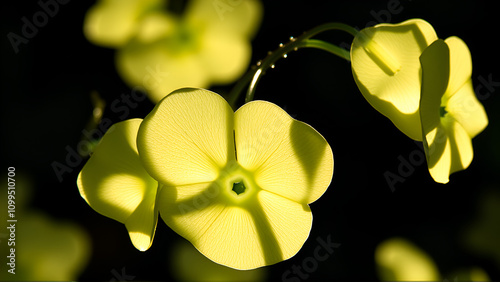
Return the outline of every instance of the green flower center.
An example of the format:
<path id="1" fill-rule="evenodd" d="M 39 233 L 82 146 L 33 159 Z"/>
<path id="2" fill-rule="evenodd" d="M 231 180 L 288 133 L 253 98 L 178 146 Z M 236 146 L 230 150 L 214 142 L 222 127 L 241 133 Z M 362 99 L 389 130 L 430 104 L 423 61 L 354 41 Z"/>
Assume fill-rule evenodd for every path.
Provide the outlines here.
<path id="1" fill-rule="evenodd" d="M 233 183 L 233 186 L 232 191 L 234 191 L 237 195 L 241 195 L 239 194 L 244 193 L 246 188 L 243 181 L 239 181 L 241 182 L 237 182 Z"/>
<path id="2" fill-rule="evenodd" d="M 441 106 L 440 109 L 440 117 L 444 117 L 448 112 L 447 112 L 445 107 L 443 106 Z"/>
<path id="3" fill-rule="evenodd" d="M 203 29 L 194 25 L 190 25 L 183 23 L 179 23 L 174 33 L 167 37 L 162 40 L 162 41 L 170 52 L 177 55 L 190 53 L 197 50 L 201 46 L 200 39 L 200 35 Z"/>
<path id="4" fill-rule="evenodd" d="M 227 164 L 227 166 L 221 169 L 219 177 L 216 181 L 216 185 L 222 189 L 222 196 L 226 201 L 226 203 L 242 206 L 251 205 L 254 201 L 257 194 L 260 188 L 255 181 L 253 173 L 248 171 L 241 167 L 238 163 L 234 161 Z"/>

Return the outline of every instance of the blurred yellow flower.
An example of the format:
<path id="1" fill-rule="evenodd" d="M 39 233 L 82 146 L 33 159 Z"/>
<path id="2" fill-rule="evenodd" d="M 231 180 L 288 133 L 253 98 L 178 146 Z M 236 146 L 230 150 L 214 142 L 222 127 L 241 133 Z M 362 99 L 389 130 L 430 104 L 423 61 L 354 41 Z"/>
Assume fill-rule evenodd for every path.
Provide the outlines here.
<path id="1" fill-rule="evenodd" d="M 159 185 L 143 168 L 138 155 L 136 144 L 137 131 L 143 119 L 131 119 L 116 124 L 110 127 L 97 146 L 94 152 L 79 174 L 77 184 L 81 195 L 92 208 L 103 215 L 124 223 L 129 233 L 131 241 L 138 250 L 145 251 L 151 246 L 157 224 L 158 212 L 156 198 Z"/>
<path id="2" fill-rule="evenodd" d="M 422 92 L 420 102 L 420 112 L 426 157 L 430 174 L 436 182 L 445 183 L 449 182 L 449 175 L 453 172 L 466 169 L 472 161 L 473 155 L 473 149 L 471 139 L 484 130 L 489 122 L 483 107 L 476 97 L 473 88 L 471 79 L 472 69 L 472 64 L 470 52 L 466 44 L 457 37 L 450 37 L 445 40 L 437 40 L 425 50 L 420 59 L 422 64 Z"/>
<path id="3" fill-rule="evenodd" d="M 30 208 L 30 203 L 35 195 L 34 190 L 41 187 L 35 187 L 32 177 L 22 171 L 16 170 L 16 174 L 12 181 L 16 183 L 12 191 L 16 193 L 0 193 L 0 202 L 7 203 L 7 195 L 15 197 L 15 217 L 6 212 L 0 213 L 0 221 L 7 224 L 5 231 L 0 231 L 0 251 L 5 263 L 0 274 L 0 281 L 76 281 L 86 268 L 90 259 L 92 246 L 90 238 L 85 230 L 75 222 L 58 220 L 41 211 Z"/>
<path id="4" fill-rule="evenodd" d="M 380 280 L 385 281 L 441 281 L 444 277 L 444 281 L 491 281 L 488 275 L 482 268 L 476 267 L 462 267 L 455 270 L 447 275 L 441 275 L 435 262 L 426 252 L 408 240 L 403 238 L 394 237 L 384 241 L 377 246 L 375 253 L 375 260 Z"/>
<path id="5" fill-rule="evenodd" d="M 6 271 L 0 275 L 0 280 L 5 281 L 76 281 L 84 270 L 89 260 L 91 252 L 91 246 L 89 237 L 81 227 L 75 224 L 68 222 L 59 222 L 55 221 L 41 212 L 31 212 L 24 213 L 16 231 L 16 273 L 12 275 Z"/>
<path id="6" fill-rule="evenodd" d="M 146 90 L 151 100 L 156 103 L 173 90 L 183 87 L 208 87 L 212 84 L 224 84 L 232 82 L 242 75 L 247 68 L 251 57 L 251 46 L 250 41 L 260 24 L 262 13 L 262 6 L 259 0 L 234 1 L 190 0 L 182 15 L 177 15 L 160 8 L 166 4 L 159 0 L 137 1 L 129 0 L 123 5 L 121 1 L 111 0 L 102 0 L 88 12 L 84 28 L 88 39 L 100 45 L 119 48 L 116 57 L 117 70 L 127 84 L 134 87 L 140 86 Z"/>
<path id="7" fill-rule="evenodd" d="M 294 256 L 300 249 L 309 235 L 312 223 L 312 214 L 308 205 L 320 197 L 326 190 L 331 182 L 333 171 L 333 154 L 326 140 L 309 125 L 293 119 L 277 105 L 263 101 L 249 102 L 235 112 L 221 96 L 203 89 L 181 89 L 165 97 L 142 122 L 137 137 L 137 147 L 145 168 L 153 178 L 163 185 L 158 195 L 159 210 L 163 220 L 175 231 L 188 240 L 205 256 L 217 263 L 237 269 L 251 269 L 280 262 Z"/>
<path id="8" fill-rule="evenodd" d="M 383 281 L 437 281 L 441 279 L 437 267 L 431 257 L 430 257 L 423 251 L 412 243 L 405 239 L 401 238 L 391 238 L 378 245 L 375 254 L 375 260 L 378 268 L 379 278 Z"/>

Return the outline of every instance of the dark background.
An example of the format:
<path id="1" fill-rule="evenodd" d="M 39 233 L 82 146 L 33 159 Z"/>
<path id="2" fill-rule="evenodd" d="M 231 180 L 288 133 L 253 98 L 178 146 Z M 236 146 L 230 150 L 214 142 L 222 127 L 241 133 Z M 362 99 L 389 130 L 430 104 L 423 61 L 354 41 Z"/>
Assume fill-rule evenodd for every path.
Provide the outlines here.
<path id="1" fill-rule="evenodd" d="M 493 260 L 471 251 L 463 242 L 464 230 L 477 218 L 482 196 L 489 191 L 499 191 L 498 173 L 500 165 L 499 132 L 500 87 L 483 88 L 483 100 L 490 122 L 486 130 L 473 140 L 475 157 L 467 171 L 452 174 L 449 185 L 441 185 L 432 181 L 425 164 L 415 167 L 415 171 L 392 191 L 383 175 L 387 170 L 397 174 L 400 154 L 405 159 L 419 147 L 394 127 L 391 122 L 373 109 L 364 99 L 354 83 L 349 63 L 321 50 L 303 49 L 277 62 L 276 68 L 268 71 L 257 88 L 256 98 L 275 102 L 294 117 L 311 125 L 327 139 L 334 151 L 335 169 L 332 184 L 324 196 L 311 205 L 314 221 L 309 239 L 295 257 L 267 268 L 270 282 L 280 280 L 283 273 L 312 255 L 317 243 L 315 238 L 330 238 L 341 246 L 308 277 L 309 281 L 326 280 L 377 280 L 374 253 L 376 246 L 385 239 L 396 236 L 407 238 L 426 251 L 435 261 L 444 276 L 458 268 L 480 266 L 495 280 L 500 279 L 500 270 Z M 92 258 L 79 280 L 111 280 L 113 268 L 119 272 L 123 268 L 137 280 L 169 280 L 171 275 L 166 266 L 171 245 L 182 239 L 159 220 L 153 247 L 145 253 L 138 252 L 130 242 L 124 226 L 93 211 L 80 196 L 76 184 L 76 178 L 85 160 L 59 181 L 52 167 L 53 162 L 65 163 L 68 147 L 75 148 L 92 113 L 89 93 L 95 89 L 108 103 L 104 116 L 116 123 L 122 119 L 108 108 L 110 102 L 131 91 L 115 72 L 114 50 L 93 45 L 83 36 L 82 27 L 85 13 L 94 2 L 70 0 L 25 44 L 21 44 L 16 55 L 7 37 L 9 31 L 21 35 L 22 17 L 31 18 L 40 8 L 36 1 L 9 1 L 4 3 L 1 14 L 1 133 L 0 144 L 3 167 L 12 166 L 30 176 L 35 186 L 32 207 L 45 212 L 56 219 L 76 222 L 87 230 L 92 240 Z M 433 25 L 439 37 L 443 39 L 453 35 L 462 38 L 470 48 L 473 61 L 472 79 L 475 86 L 481 85 L 480 77 L 500 82 L 498 38 L 499 30 L 498 11 L 490 1 L 423 1 L 419 0 L 379 1 L 265 1 L 263 22 L 254 40 L 252 63 L 264 58 L 268 51 L 311 28 L 325 22 L 341 22 L 362 28 L 382 21 L 396 23 L 412 18 L 423 18 Z M 332 31 L 318 37 L 337 44 L 350 43 L 352 37 L 340 31 Z M 143 117 L 154 107 L 147 99 L 130 112 L 129 118 Z M 211 88 L 221 94 L 230 90 L 230 85 Z M 388 13 L 388 6 L 398 2 L 397 13 Z"/>

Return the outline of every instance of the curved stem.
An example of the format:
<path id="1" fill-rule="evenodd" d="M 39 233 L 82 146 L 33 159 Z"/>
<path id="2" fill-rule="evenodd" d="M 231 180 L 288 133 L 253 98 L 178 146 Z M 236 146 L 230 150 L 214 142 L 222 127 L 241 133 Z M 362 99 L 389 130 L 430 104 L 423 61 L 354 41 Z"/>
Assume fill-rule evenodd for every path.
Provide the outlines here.
<path id="1" fill-rule="evenodd" d="M 301 44 L 298 48 L 314 48 L 323 50 L 329 52 L 342 58 L 348 61 L 350 61 L 350 53 L 349 51 L 337 46 L 333 44 L 331 44 L 321 40 L 311 39 L 309 39 L 302 42 L 305 44 Z"/>
<path id="2" fill-rule="evenodd" d="M 342 30 L 354 36 L 359 32 L 354 28 L 345 24 L 339 23 L 327 23 L 316 27 L 306 32 L 297 38 L 291 38 L 289 43 L 279 45 L 281 46 L 276 50 L 268 55 L 265 59 L 257 63 L 257 67 L 253 67 L 233 88 L 229 95 L 228 101 L 233 108 L 240 94 L 245 86 L 250 83 L 245 100 L 245 104 L 253 99 L 256 87 L 262 75 L 268 67 L 273 67 L 276 61 L 280 58 L 284 57 L 289 52 L 303 48 L 315 48 L 327 51 L 349 61 L 350 61 L 350 57 L 349 52 L 337 46 L 320 40 L 308 39 L 322 32 L 330 30 Z"/>

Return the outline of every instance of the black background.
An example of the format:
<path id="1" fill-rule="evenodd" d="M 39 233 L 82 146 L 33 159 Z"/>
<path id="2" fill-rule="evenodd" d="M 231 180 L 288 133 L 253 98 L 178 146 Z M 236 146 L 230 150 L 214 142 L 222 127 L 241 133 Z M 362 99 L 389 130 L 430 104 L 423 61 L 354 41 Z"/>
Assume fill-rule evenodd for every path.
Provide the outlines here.
<path id="1" fill-rule="evenodd" d="M 335 155 L 335 170 L 332 184 L 324 196 L 311 205 L 314 218 L 310 237 L 297 255 L 289 260 L 267 267 L 270 281 L 281 280 L 282 273 L 313 255 L 317 237 L 325 239 L 329 236 L 341 246 L 309 276 L 308 280 L 377 280 L 373 251 L 381 241 L 394 236 L 401 236 L 409 239 L 422 248 L 434 259 L 443 275 L 462 267 L 479 266 L 486 270 L 492 279 L 500 279 L 500 270 L 493 260 L 480 256 L 465 248 L 462 239 L 463 230 L 477 215 L 481 195 L 490 190 L 499 190 L 498 173 L 500 165 L 499 100 L 500 87 L 494 87 L 482 101 L 491 120 L 487 129 L 474 139 L 474 159 L 468 170 L 452 175 L 449 185 L 433 183 L 425 164 L 415 167 L 415 171 L 392 191 L 384 178 L 385 171 L 397 172 L 401 154 L 405 159 L 419 147 L 395 128 L 390 121 L 370 107 L 358 90 L 353 80 L 349 62 L 320 50 L 305 49 L 290 54 L 276 63 L 276 68 L 268 71 L 257 88 L 256 98 L 271 101 L 279 105 L 295 118 L 310 124 L 328 140 Z M 171 246 L 181 238 L 160 221 L 152 248 L 144 253 L 137 251 L 130 242 L 124 226 L 93 211 L 80 196 L 76 184 L 76 178 L 85 161 L 63 176 L 63 182 L 59 181 L 51 165 L 55 162 L 65 163 L 68 146 L 75 149 L 92 111 L 89 93 L 95 89 L 108 103 L 131 91 L 115 72 L 114 50 L 93 45 L 83 36 L 82 27 L 85 13 L 94 2 L 70 0 L 25 44 L 21 44 L 16 55 L 7 37 L 9 31 L 21 35 L 22 17 L 31 18 L 40 8 L 36 1 L 4 1 L 2 10 L 1 81 L 1 156 L 4 168 L 12 166 L 30 176 L 36 186 L 31 207 L 44 211 L 57 220 L 68 220 L 78 223 L 87 230 L 92 240 L 92 258 L 79 280 L 111 280 L 111 270 L 124 268 L 138 280 L 168 280 L 172 277 L 166 266 Z M 264 58 L 268 51 L 311 28 L 325 22 L 341 22 L 362 28 L 382 21 L 396 23 L 412 18 L 423 18 L 433 25 L 439 37 L 443 39 L 453 35 L 461 38 L 470 46 L 473 62 L 472 80 L 475 86 L 480 85 L 479 77 L 500 81 L 498 46 L 499 23 L 497 10 L 490 1 L 458 1 L 385 0 L 377 1 L 265 1 L 263 22 L 253 42 L 252 64 Z M 318 37 L 337 44 L 350 43 L 351 37 L 342 32 L 331 31 Z M 144 117 L 154 106 L 148 101 L 143 101 L 127 118 Z M 103 116 L 117 123 L 121 118 L 108 109 Z M 220 93 L 228 92 L 230 85 L 211 88 Z M 397 13 L 388 13 L 388 5 L 397 5 Z"/>

